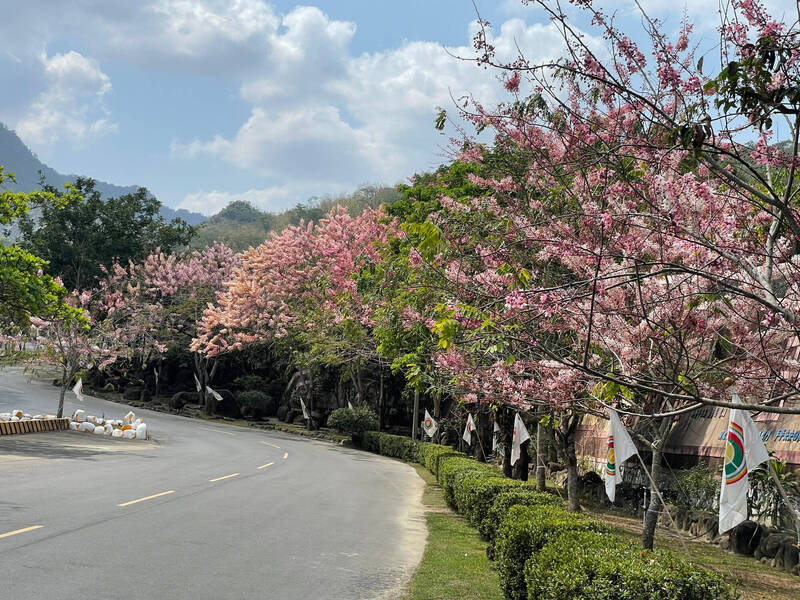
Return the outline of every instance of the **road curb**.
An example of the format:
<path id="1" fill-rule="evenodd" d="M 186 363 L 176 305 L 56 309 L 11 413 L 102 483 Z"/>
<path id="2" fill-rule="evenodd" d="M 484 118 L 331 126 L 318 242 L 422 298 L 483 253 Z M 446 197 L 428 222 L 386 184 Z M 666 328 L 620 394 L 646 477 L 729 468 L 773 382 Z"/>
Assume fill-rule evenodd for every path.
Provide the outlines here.
<path id="1" fill-rule="evenodd" d="M 19 421 L 4 421 L 0 422 L 0 435 L 7 435 L 22 434 L 40 432 L 65 430 L 68 428 L 69 418 L 57 418 L 55 419 L 43 419 Z"/>

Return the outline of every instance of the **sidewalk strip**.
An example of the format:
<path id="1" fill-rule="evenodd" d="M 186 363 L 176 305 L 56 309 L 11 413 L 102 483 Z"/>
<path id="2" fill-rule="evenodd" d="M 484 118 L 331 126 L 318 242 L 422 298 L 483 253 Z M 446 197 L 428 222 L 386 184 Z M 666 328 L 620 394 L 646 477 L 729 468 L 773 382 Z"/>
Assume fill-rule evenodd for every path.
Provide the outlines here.
<path id="1" fill-rule="evenodd" d="M 12 531 L 0 535 L 0 539 L 31 531 L 39 529 L 44 526 L 38 525 L 37 526 L 33 526 Z"/>
<path id="2" fill-rule="evenodd" d="M 274 464 L 274 462 L 270 462 L 258 467 L 256 468 L 258 469 L 264 469 Z"/>
<path id="3" fill-rule="evenodd" d="M 127 502 L 116 505 L 119 507 L 123 507 L 149 500 L 163 496 L 171 494 L 175 492 L 175 490 L 171 490 L 141 498 Z"/>
<path id="4" fill-rule="evenodd" d="M 209 482 L 215 482 L 226 479 L 234 477 L 239 475 L 239 473 L 234 473 L 229 475 L 228 475 L 209 480 Z"/>

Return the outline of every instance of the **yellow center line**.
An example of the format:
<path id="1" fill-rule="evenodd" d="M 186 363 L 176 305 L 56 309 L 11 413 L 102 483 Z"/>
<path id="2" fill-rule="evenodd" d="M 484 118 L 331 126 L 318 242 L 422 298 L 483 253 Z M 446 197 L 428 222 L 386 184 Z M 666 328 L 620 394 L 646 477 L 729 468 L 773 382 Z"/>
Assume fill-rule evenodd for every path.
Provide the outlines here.
<path id="1" fill-rule="evenodd" d="M 44 526 L 38 525 L 37 526 L 33 526 L 12 531 L 0 535 L 0 539 L 27 532 L 39 529 Z"/>
<path id="2" fill-rule="evenodd" d="M 274 462 L 270 462 L 258 467 L 256 468 L 258 469 L 264 469 L 274 464 Z"/>
<path id="3" fill-rule="evenodd" d="M 285 452 L 283 456 L 283 459 L 287 459 L 288 457 L 288 452 Z"/>
<path id="4" fill-rule="evenodd" d="M 239 475 L 239 473 L 234 473 L 229 475 L 228 475 L 209 480 L 209 482 L 215 482 L 226 479 L 234 477 Z"/>
<path id="5" fill-rule="evenodd" d="M 171 494 L 175 492 L 175 490 L 170 490 L 142 498 L 119 504 L 118 503 L 118 507 L 123 507 L 149 500 L 163 496 Z"/>
<path id="6" fill-rule="evenodd" d="M 281 448 L 277 445 L 269 442 L 263 441 L 261 443 L 275 448 L 279 449 Z"/>

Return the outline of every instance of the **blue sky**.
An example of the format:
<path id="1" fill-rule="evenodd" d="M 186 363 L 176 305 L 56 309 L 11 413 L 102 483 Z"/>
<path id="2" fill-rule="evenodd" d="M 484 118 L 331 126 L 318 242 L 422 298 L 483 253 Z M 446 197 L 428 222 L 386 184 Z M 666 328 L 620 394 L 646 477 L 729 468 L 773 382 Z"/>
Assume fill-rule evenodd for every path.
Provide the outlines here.
<path id="1" fill-rule="evenodd" d="M 495 74 L 449 56 L 447 52 L 469 57 L 475 13 L 471 0 L 321 0 L 304 5 L 282 0 L 32 0 L 23 2 L 1 1 L 0 6 L 0 120 L 10 126 L 44 162 L 62 172 L 85 174 L 120 185 L 145 185 L 167 205 L 213 214 L 233 199 L 246 199 L 262 209 L 279 210 L 315 196 L 348 192 L 363 183 L 396 184 L 417 171 L 431 169 L 441 162 L 448 139 L 432 129 L 437 106 L 453 107 L 450 97 L 469 93 L 489 106 L 506 98 Z M 475 0 L 482 16 L 492 22 L 498 52 L 511 57 L 517 44 L 533 59 L 559 54 L 558 39 L 541 13 L 515 0 Z M 686 6 L 701 35 L 712 37 L 717 0 L 695 0 Z M 676 28 L 681 18 L 680 4 L 663 0 L 644 0 L 649 11 Z M 633 0 L 599 2 L 625 19 L 632 15 Z M 781 7 L 791 0 L 772 0 Z"/>

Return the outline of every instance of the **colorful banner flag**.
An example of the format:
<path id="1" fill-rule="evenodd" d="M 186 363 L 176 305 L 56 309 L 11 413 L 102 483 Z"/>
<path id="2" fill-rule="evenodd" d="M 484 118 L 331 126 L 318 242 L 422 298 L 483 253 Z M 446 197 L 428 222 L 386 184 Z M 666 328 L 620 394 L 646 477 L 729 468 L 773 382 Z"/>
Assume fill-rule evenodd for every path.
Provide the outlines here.
<path id="1" fill-rule="evenodd" d="M 83 389 L 82 378 L 79 378 L 77 382 L 72 389 L 73 392 L 79 401 L 83 402 L 85 398 L 82 393 Z"/>
<path id="2" fill-rule="evenodd" d="M 616 411 L 612 409 L 609 412 L 609 427 L 607 445 L 607 462 L 604 474 L 606 492 L 609 499 L 613 504 L 615 498 L 616 485 L 622 482 L 620 467 L 627 459 L 637 453 L 636 447 L 627 431 L 621 422 Z"/>
<path id="3" fill-rule="evenodd" d="M 769 455 L 758 430 L 748 411 L 731 408 L 727 437 L 719 505 L 719 533 L 722 534 L 748 518 L 747 498 L 749 489 L 748 472 L 769 459 Z M 742 403 L 734 388 L 731 389 L 733 403 Z"/>
<path id="4" fill-rule="evenodd" d="M 464 432 L 462 435 L 462 437 L 467 444 L 471 446 L 472 440 L 472 432 L 475 431 L 475 425 L 471 413 L 468 413 L 468 417 Z"/>
<path id="5" fill-rule="evenodd" d="M 512 442 L 512 449 L 510 459 L 510 464 L 513 466 L 521 456 L 521 445 L 531 438 L 518 412 L 516 413 L 514 423 Z"/>
<path id="6" fill-rule="evenodd" d="M 425 416 L 423 424 L 423 428 L 426 434 L 432 439 L 438 428 L 438 423 L 432 418 L 427 409 L 425 411 Z"/>

